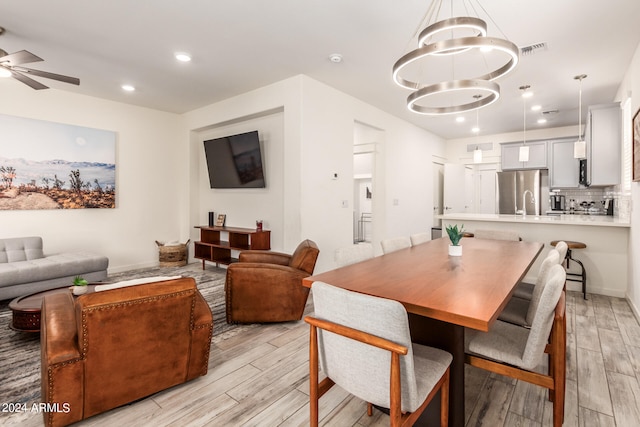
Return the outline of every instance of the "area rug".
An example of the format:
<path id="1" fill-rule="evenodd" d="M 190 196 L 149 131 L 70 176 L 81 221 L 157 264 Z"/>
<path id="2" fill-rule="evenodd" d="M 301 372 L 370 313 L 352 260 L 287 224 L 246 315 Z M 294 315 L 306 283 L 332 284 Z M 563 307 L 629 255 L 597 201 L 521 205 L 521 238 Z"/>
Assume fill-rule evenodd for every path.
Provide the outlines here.
<path id="1" fill-rule="evenodd" d="M 14 331 L 9 327 L 12 316 L 11 311 L 8 307 L 10 300 L 0 302 L 0 403 L 25 403 L 30 404 L 40 401 L 40 345 L 39 334 Z M 224 285 L 226 270 L 207 265 L 206 270 L 202 270 L 201 264 L 197 263 L 181 267 L 164 268 L 160 267 L 136 270 L 110 275 L 106 282 L 114 282 L 142 277 L 159 276 L 178 276 L 193 277 L 196 281 L 198 288 L 212 310 L 214 322 L 213 343 L 219 342 L 257 325 L 230 325 L 225 322 L 225 308 Z"/>

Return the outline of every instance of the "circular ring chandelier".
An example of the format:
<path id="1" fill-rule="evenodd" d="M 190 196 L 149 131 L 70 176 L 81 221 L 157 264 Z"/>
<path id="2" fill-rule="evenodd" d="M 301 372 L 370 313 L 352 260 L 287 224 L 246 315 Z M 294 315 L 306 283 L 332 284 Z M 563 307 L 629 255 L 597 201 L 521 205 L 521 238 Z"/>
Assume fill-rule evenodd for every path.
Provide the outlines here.
<path id="1" fill-rule="evenodd" d="M 493 81 L 505 75 L 514 69 L 519 61 L 519 48 L 511 41 L 501 38 L 487 36 L 487 23 L 478 17 L 460 16 L 438 21 L 424 28 L 418 36 L 418 48 L 404 55 L 392 67 L 392 77 L 395 83 L 401 87 L 415 91 L 407 99 L 407 106 L 410 111 L 420 114 L 431 115 L 443 115 L 471 111 L 491 104 L 497 101 L 500 95 L 500 86 Z M 409 65 L 433 57 L 460 54 L 476 48 L 482 52 L 489 51 L 497 51 L 507 55 L 506 62 L 489 72 L 484 71 L 478 75 L 469 77 L 465 76 L 456 78 L 452 75 L 452 80 L 442 82 L 422 81 L 414 77 L 402 77 Z M 465 90 L 477 90 L 488 93 L 483 97 L 476 97 L 472 103 L 464 101 L 446 106 L 429 106 L 419 103 L 427 98 L 452 92 Z M 447 31 L 462 30 L 472 31 L 473 36 L 457 37 L 436 41 L 428 42 L 435 36 Z M 432 3 L 431 11 L 435 10 Z M 486 66 L 485 60 L 482 66 Z"/>
<path id="2" fill-rule="evenodd" d="M 425 46 L 429 44 L 425 41 L 438 33 L 457 29 L 466 28 L 477 31 L 476 36 L 481 36 L 483 37 L 487 35 L 487 27 L 486 22 L 478 18 L 468 17 L 455 17 L 437 22 L 427 27 L 419 34 L 418 41 L 418 46 Z M 454 54 L 463 52 L 471 49 L 471 47 L 467 47 L 444 53 L 435 53 L 434 55 Z"/>
<path id="3" fill-rule="evenodd" d="M 468 79 L 466 80 L 457 80 L 438 83 L 421 88 L 410 95 L 407 99 L 407 106 L 409 110 L 419 114 L 430 115 L 442 115 L 459 113 L 465 111 L 471 111 L 492 104 L 499 98 L 500 92 L 500 88 L 498 84 L 491 81 L 479 79 Z M 434 95 L 462 90 L 484 91 L 490 93 L 485 98 L 475 94 L 475 101 L 469 103 L 450 106 L 438 107 L 418 105 L 418 101 Z"/>
<path id="4" fill-rule="evenodd" d="M 400 76 L 400 72 L 408 65 L 416 61 L 427 57 L 431 55 L 441 55 L 458 51 L 461 49 L 482 48 L 501 51 L 509 55 L 510 59 L 502 66 L 486 74 L 471 78 L 469 80 L 494 80 L 503 76 L 515 68 L 519 60 L 519 50 L 515 44 L 507 40 L 491 37 L 465 37 L 463 38 L 451 39 L 435 42 L 414 50 L 406 54 L 394 63 L 392 76 L 396 84 L 404 88 L 411 89 L 419 89 L 429 85 L 422 83 L 405 79 Z"/>

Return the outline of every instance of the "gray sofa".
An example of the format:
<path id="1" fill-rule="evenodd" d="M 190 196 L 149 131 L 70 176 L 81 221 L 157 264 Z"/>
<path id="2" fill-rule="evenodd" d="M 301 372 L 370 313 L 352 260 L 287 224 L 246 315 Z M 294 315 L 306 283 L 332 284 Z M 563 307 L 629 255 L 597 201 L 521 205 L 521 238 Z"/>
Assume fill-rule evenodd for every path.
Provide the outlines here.
<path id="1" fill-rule="evenodd" d="M 106 257 L 86 252 L 72 252 L 45 256 L 43 249 L 43 242 L 41 237 L 24 237 L 20 238 L 12 238 L 0 239 L 0 301 L 72 284 L 74 277 L 81 276 L 90 282 L 104 280 L 107 276 L 108 258 Z"/>

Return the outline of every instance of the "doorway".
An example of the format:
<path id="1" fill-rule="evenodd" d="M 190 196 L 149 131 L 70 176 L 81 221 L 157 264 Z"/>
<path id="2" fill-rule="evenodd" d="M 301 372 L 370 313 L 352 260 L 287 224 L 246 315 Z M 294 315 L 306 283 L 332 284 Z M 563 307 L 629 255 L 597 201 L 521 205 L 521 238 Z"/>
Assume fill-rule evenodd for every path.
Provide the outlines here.
<path id="1" fill-rule="evenodd" d="M 442 220 L 436 217 L 443 214 L 444 198 L 444 163 L 434 161 L 432 162 L 433 172 L 433 221 L 432 228 L 441 228 Z"/>
<path id="2" fill-rule="evenodd" d="M 372 242 L 375 217 L 374 213 L 375 181 L 374 177 L 376 156 L 376 148 L 384 136 L 384 132 L 377 128 L 355 121 L 354 126 L 353 161 L 353 198 L 354 202 L 353 217 L 353 243 Z"/>

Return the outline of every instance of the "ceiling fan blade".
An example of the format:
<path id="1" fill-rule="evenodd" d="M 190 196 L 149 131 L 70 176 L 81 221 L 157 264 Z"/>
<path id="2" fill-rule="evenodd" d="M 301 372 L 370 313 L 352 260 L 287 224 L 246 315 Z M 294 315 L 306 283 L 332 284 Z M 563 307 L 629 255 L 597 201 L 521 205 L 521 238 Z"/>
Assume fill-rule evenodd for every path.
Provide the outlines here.
<path id="1" fill-rule="evenodd" d="M 13 77 L 18 80 L 36 90 L 46 89 L 49 87 L 37 81 L 32 79 L 29 77 L 25 76 L 14 70 L 10 70 L 12 74 Z"/>
<path id="2" fill-rule="evenodd" d="M 72 84 L 79 85 L 81 81 L 77 78 L 58 74 L 39 70 L 32 69 L 21 67 L 17 67 L 17 71 L 22 72 L 36 76 L 56 80 L 67 83 Z"/>
<path id="3" fill-rule="evenodd" d="M 26 63 L 30 63 L 43 61 L 43 59 L 25 50 L 17 52 L 0 57 L 0 63 L 8 63 L 9 66 L 13 66 Z"/>

